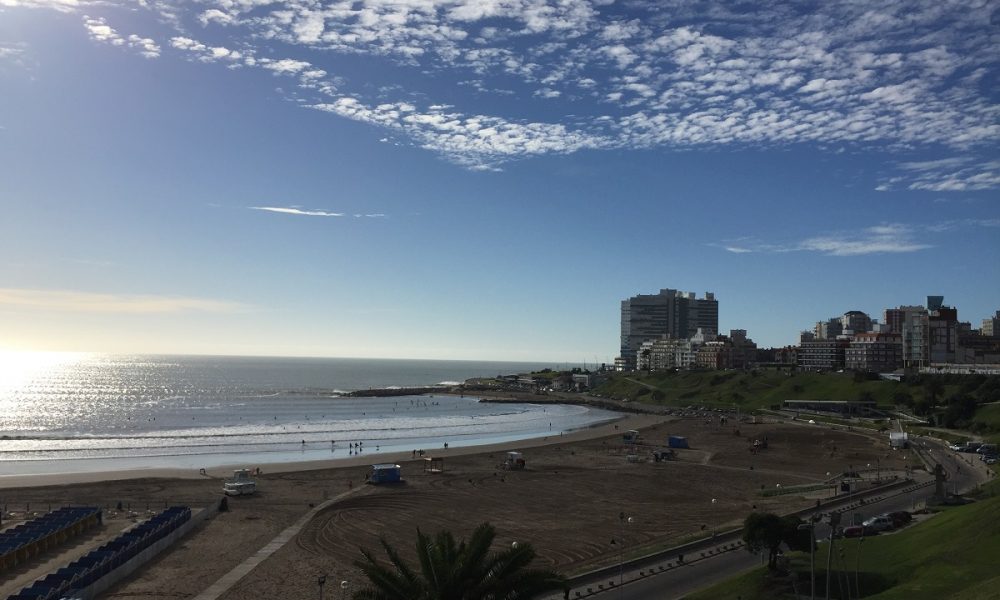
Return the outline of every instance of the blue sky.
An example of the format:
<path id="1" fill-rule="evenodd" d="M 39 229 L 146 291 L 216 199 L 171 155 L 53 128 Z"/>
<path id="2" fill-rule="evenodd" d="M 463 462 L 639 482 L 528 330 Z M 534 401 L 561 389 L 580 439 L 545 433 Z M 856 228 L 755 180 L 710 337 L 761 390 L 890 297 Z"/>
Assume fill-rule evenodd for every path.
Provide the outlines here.
<path id="1" fill-rule="evenodd" d="M 0 347 L 16 349 L 606 362 L 617 354 L 620 299 L 666 287 L 718 294 L 721 329 L 745 328 L 760 345 L 788 345 L 815 322 L 856 308 L 880 318 L 882 309 L 940 294 L 974 325 L 1000 308 L 1000 117 L 997 40 L 999 2 L 765 2 L 724 7 L 714 2 L 542 0 L 227 0 L 175 1 L 0 0 Z"/>

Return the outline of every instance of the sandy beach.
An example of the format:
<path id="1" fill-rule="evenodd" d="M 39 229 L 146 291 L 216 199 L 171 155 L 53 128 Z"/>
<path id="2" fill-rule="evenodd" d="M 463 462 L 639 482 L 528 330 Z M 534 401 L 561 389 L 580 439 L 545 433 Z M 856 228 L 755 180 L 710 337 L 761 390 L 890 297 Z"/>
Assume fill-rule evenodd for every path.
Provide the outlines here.
<path id="1" fill-rule="evenodd" d="M 162 597 L 193 598 L 317 505 L 341 493 L 350 492 L 346 498 L 317 515 L 289 542 L 237 583 L 222 599 L 262 599 L 299 598 L 314 593 L 318 574 L 360 585 L 360 574 L 351 563 L 360 557 L 359 547 L 377 548 L 380 535 L 390 540 L 408 557 L 416 528 L 432 532 L 446 527 L 463 536 L 484 520 L 498 528 L 498 542 L 529 541 L 537 547 L 539 564 L 572 574 L 616 559 L 622 534 L 629 554 L 666 546 L 738 522 L 751 510 L 789 510 L 813 503 L 815 494 L 761 495 L 761 490 L 825 481 L 826 475 L 879 460 L 882 469 L 901 465 L 901 457 L 888 451 L 882 439 L 796 424 L 741 425 L 742 430 L 701 419 L 679 419 L 656 415 L 634 415 L 612 424 L 511 444 L 449 449 L 425 449 L 429 455 L 446 457 L 444 474 L 423 474 L 422 463 L 407 453 L 378 455 L 377 462 L 401 463 L 406 483 L 398 486 L 363 485 L 372 456 L 270 466 L 259 479 L 259 494 L 230 500 L 231 511 L 216 516 L 106 595 L 122 599 Z M 0 589 L 0 594 L 10 594 L 146 514 L 167 505 L 184 504 L 197 508 L 219 501 L 221 484 L 229 470 L 211 469 L 204 476 L 196 471 L 0 478 L 0 497 L 11 524 L 30 513 L 65 504 L 96 504 L 108 508 L 105 526 L 58 554 L 46 555 L 16 571 Z M 647 461 L 648 450 L 664 444 L 667 434 L 687 435 L 692 449 L 679 451 L 678 461 Z M 627 429 L 639 429 L 647 445 L 638 462 L 628 462 L 620 434 Z M 523 450 L 528 465 L 524 471 L 506 472 L 499 468 L 504 450 Z M 768 437 L 769 450 L 751 453 L 752 441 Z M 634 525 L 621 532 L 618 514 L 633 515 Z"/>

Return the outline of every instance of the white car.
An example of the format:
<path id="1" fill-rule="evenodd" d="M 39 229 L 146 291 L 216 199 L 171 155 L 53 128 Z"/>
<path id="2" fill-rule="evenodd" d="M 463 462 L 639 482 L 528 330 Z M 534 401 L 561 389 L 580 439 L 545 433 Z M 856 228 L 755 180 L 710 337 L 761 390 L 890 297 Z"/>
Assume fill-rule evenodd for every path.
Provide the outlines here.
<path id="1" fill-rule="evenodd" d="M 892 530 L 895 526 L 891 518 L 886 515 L 880 515 L 864 521 L 862 526 L 869 527 L 879 532 L 884 531 Z"/>

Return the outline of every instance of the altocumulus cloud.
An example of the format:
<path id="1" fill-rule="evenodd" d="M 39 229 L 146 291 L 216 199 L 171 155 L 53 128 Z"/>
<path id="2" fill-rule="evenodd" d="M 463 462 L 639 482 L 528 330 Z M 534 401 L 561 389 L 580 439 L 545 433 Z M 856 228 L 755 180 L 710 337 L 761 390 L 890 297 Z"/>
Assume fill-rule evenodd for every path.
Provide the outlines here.
<path id="1" fill-rule="evenodd" d="M 147 0 L 138 6 L 177 31 L 169 47 L 199 61 L 262 69 L 295 80 L 301 104 L 388 130 L 470 169 L 494 169 L 513 159 L 597 149 L 749 145 L 767 147 L 807 143 L 830 147 L 857 146 L 917 155 L 922 148 L 949 148 L 970 159 L 967 166 L 941 164 L 921 171 L 902 168 L 878 187 L 947 192 L 1000 187 L 992 160 L 1000 133 L 1000 110 L 988 82 L 997 79 L 998 56 L 994 36 L 996 3 L 929 0 L 835 1 L 802 5 L 764 0 L 751 9 L 725 3 L 693 3 L 686 0 L 634 0 L 628 3 L 583 0 L 487 2 L 480 0 L 277 0 L 272 2 L 212 0 L 189 3 Z M 453 82 L 448 108 L 419 80 L 389 93 L 330 75 L 337 55 L 365 55 L 389 68 L 419 68 L 437 82 Z M 147 50 L 152 39 L 119 35 L 103 20 L 92 24 L 94 41 Z M 0 0 L 0 5 L 74 9 L 81 0 Z M 504 114 L 480 114 L 480 94 L 495 94 Z M 101 10 L 134 11 L 132 2 L 105 0 Z M 564 117 L 551 117 L 555 97 Z M 201 36 L 222 42 L 216 45 L 198 41 Z M 545 109 L 545 121 L 532 117 Z"/>

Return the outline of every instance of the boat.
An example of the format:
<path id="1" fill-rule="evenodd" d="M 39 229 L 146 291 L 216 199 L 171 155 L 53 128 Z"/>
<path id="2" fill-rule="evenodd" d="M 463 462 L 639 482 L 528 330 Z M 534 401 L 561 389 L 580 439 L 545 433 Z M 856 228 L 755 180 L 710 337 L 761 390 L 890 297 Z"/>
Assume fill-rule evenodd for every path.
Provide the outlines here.
<path id="1" fill-rule="evenodd" d="M 251 473 L 248 469 L 234 470 L 234 475 L 232 479 L 228 480 L 224 483 L 223 490 L 225 494 L 230 496 L 249 495 L 256 493 L 256 481 L 250 477 Z"/>

